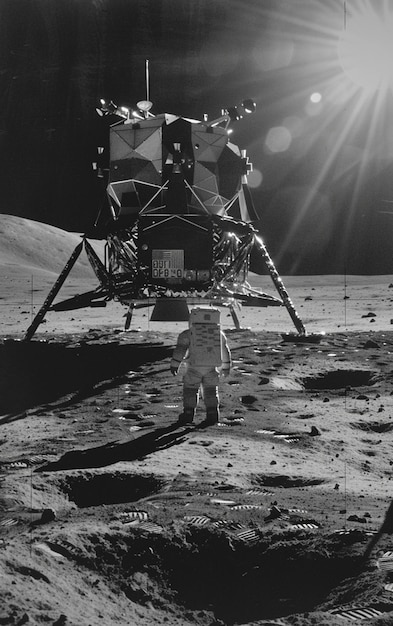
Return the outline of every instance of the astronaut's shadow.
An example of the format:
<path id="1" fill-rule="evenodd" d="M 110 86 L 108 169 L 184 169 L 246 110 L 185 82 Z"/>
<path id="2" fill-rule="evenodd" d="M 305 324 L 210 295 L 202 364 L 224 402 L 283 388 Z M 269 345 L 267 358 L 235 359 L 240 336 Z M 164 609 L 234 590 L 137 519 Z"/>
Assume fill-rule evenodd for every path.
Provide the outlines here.
<path id="1" fill-rule="evenodd" d="M 81 450 L 72 450 L 66 453 L 56 461 L 50 462 L 37 468 L 36 472 L 105 467 L 120 461 L 131 461 L 140 460 L 153 453 L 182 443 L 188 439 L 187 434 L 195 430 L 193 426 L 181 426 L 178 422 L 166 427 L 159 428 L 149 432 L 129 441 L 123 442 L 113 441 L 100 446 Z"/>

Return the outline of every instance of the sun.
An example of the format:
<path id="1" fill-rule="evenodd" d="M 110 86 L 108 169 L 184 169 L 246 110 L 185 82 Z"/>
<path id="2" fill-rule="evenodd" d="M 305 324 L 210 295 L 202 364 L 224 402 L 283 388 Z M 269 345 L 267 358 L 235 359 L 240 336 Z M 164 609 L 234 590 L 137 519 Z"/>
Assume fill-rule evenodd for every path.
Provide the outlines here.
<path id="1" fill-rule="evenodd" d="M 347 11 L 345 27 L 338 45 L 338 55 L 341 66 L 344 72 L 351 81 L 371 95 L 378 91 L 387 92 L 388 90 L 393 91 L 393 3 L 388 0 L 374 1 L 376 0 L 363 0 L 362 2 L 346 3 Z"/>

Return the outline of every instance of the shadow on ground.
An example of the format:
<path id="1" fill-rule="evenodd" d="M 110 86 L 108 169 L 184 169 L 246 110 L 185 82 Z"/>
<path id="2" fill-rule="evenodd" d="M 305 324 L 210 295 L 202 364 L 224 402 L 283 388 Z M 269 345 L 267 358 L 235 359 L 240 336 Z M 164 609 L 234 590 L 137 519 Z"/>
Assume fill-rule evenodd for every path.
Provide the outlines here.
<path id="1" fill-rule="evenodd" d="M 88 389 L 101 382 L 126 373 L 148 363 L 159 361 L 171 355 L 173 348 L 159 344 L 122 344 L 115 342 L 92 344 L 85 342 L 70 343 L 66 342 L 28 342 L 6 341 L 0 345 L 0 414 L 17 413 L 40 404 L 54 401 L 68 393 Z"/>
<path id="2" fill-rule="evenodd" d="M 73 450 L 64 454 L 58 461 L 51 462 L 36 469 L 37 472 L 48 471 L 56 471 L 61 470 L 104 467 L 122 461 L 131 461 L 144 458 L 146 456 L 155 452 L 181 443 L 186 440 L 186 435 L 193 430 L 193 427 L 181 427 L 178 422 L 166 427 L 156 429 L 129 441 L 123 442 L 110 442 L 104 445 L 82 450 Z"/>

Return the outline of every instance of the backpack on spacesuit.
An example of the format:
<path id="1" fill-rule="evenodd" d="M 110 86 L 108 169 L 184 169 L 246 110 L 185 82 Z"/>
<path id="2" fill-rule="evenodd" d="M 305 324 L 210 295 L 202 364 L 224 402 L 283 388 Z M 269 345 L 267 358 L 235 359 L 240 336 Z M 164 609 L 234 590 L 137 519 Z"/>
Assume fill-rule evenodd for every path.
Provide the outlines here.
<path id="1" fill-rule="evenodd" d="M 220 310 L 212 307 L 196 307 L 191 309 L 189 321 L 190 331 L 189 362 L 192 367 L 221 367 L 222 363 L 221 335 L 220 320 Z"/>

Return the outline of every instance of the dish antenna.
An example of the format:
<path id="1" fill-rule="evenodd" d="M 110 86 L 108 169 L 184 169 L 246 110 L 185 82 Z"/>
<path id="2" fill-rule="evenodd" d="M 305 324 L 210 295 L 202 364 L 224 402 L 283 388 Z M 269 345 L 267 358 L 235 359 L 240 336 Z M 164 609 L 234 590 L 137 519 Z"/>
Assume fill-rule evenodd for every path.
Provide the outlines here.
<path id="1" fill-rule="evenodd" d="M 147 100 L 144 100 L 137 102 L 137 105 L 138 109 L 146 115 L 147 115 L 153 105 L 153 104 L 151 101 Z"/>

